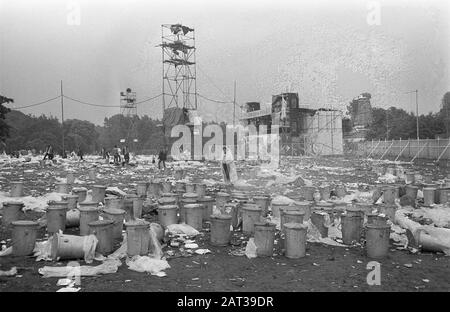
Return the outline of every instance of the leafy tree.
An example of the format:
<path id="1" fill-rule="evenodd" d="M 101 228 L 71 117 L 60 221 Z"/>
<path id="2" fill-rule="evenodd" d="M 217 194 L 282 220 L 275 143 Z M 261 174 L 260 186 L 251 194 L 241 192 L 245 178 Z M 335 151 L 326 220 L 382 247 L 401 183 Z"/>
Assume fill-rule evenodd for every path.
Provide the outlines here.
<path id="1" fill-rule="evenodd" d="M 450 92 L 446 92 L 443 97 L 441 103 L 441 108 L 438 115 L 443 123 L 445 128 L 446 137 L 450 139 Z"/>
<path id="2" fill-rule="evenodd" d="M 10 112 L 11 110 L 3 105 L 5 103 L 13 103 L 14 101 L 15 100 L 0 95 L 0 141 L 4 146 L 4 141 L 9 135 L 10 126 L 6 123 L 5 118 L 6 120 L 6 114 Z"/>

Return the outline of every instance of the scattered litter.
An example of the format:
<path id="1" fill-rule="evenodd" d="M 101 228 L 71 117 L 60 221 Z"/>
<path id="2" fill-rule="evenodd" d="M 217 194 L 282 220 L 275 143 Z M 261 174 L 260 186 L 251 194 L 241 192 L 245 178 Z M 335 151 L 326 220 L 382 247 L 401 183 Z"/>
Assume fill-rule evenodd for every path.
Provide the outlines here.
<path id="1" fill-rule="evenodd" d="M 176 234 L 185 234 L 189 236 L 195 236 L 201 233 L 191 226 L 183 223 L 179 224 L 172 224 L 167 226 L 167 229 L 169 233 Z"/>
<path id="2" fill-rule="evenodd" d="M 247 257 L 248 258 L 253 258 L 257 257 L 256 251 L 257 247 L 254 241 L 254 238 L 250 238 L 246 245 L 245 254 Z"/>
<path id="3" fill-rule="evenodd" d="M 99 275 L 106 274 L 116 273 L 121 263 L 119 260 L 108 260 L 97 266 L 73 266 L 55 267 L 45 266 L 38 269 L 39 274 L 43 275 L 44 278 L 55 277 L 66 277 L 70 274 L 76 274 L 79 276 L 95 276 Z"/>
<path id="4" fill-rule="evenodd" d="M 195 250 L 195 253 L 202 255 L 205 254 L 210 253 L 212 252 L 208 249 L 199 249 Z"/>
<path id="5" fill-rule="evenodd" d="M 137 255 L 126 261 L 128 268 L 131 270 L 139 272 L 148 272 L 155 275 L 164 270 L 170 268 L 170 266 L 166 260 L 153 259 L 147 256 L 141 256 Z"/>
<path id="6" fill-rule="evenodd" d="M 10 270 L 6 271 L 0 270 L 0 276 L 15 276 L 17 273 L 17 269 L 16 267 L 12 267 Z"/>

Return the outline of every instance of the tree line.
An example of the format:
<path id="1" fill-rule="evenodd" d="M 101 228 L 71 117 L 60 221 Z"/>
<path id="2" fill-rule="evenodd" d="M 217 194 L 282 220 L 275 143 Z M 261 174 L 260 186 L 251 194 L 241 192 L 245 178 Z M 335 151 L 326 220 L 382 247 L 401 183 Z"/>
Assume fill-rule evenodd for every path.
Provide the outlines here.
<path id="1" fill-rule="evenodd" d="M 85 120 L 71 119 L 64 120 L 64 128 L 56 117 L 43 115 L 39 116 L 26 115 L 19 111 L 11 110 L 6 113 L 3 122 L 3 128 L 8 130 L 1 131 L 3 144 L 0 149 L 9 154 L 21 150 L 27 150 L 44 151 L 47 145 L 52 145 L 56 153 L 62 154 L 62 131 L 64 131 L 64 148 L 67 153 L 81 149 L 85 153 L 99 153 L 103 147 L 110 152 L 116 145 L 120 147 L 127 146 L 134 152 L 157 151 L 162 148 L 164 143 L 163 134 L 158 120 L 154 120 L 147 116 L 126 117 L 118 114 L 105 119 L 102 127 Z M 119 142 L 122 138 L 126 142 Z"/>

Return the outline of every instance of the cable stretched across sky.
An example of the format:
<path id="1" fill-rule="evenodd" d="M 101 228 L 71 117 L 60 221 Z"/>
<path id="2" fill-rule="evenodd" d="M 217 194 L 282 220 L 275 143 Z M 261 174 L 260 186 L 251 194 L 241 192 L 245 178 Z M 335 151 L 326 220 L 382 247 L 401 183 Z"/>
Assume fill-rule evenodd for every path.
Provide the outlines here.
<path id="1" fill-rule="evenodd" d="M 31 107 L 42 105 L 49 102 L 59 98 L 61 97 L 59 94 L 58 96 L 41 102 L 37 103 L 24 106 L 18 107 L 14 107 L 11 109 L 15 110 L 18 110 Z"/>
<path id="2" fill-rule="evenodd" d="M 229 102 L 217 100 L 211 99 L 200 94 L 196 94 L 200 97 L 213 102 L 225 104 L 233 104 L 233 102 Z"/>

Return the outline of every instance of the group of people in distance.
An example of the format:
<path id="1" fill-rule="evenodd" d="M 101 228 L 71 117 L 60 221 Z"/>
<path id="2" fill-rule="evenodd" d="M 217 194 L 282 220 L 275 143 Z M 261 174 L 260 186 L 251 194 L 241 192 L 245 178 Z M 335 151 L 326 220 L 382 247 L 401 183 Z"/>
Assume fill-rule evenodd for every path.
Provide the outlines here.
<path id="1" fill-rule="evenodd" d="M 116 144 L 112 151 L 113 156 L 115 165 L 120 165 L 124 166 L 129 164 L 130 159 L 130 155 L 129 151 L 128 146 L 123 146 L 125 147 L 119 148 Z M 158 169 L 161 169 L 161 164 L 164 169 L 166 168 L 167 154 L 167 149 L 165 148 L 161 149 L 158 155 Z M 52 161 L 54 157 L 54 153 L 52 145 L 48 145 L 45 150 L 43 161 L 44 160 L 48 159 Z M 103 147 L 101 151 L 102 158 L 109 161 L 110 157 L 110 152 Z M 80 160 L 83 160 L 83 153 L 80 147 L 78 153 L 72 152 L 71 155 L 73 157 L 78 156 Z M 154 156 L 151 163 L 155 164 L 156 162 Z M 63 155 L 64 159 L 66 155 Z"/>
<path id="2" fill-rule="evenodd" d="M 47 145 L 46 150 L 45 148 L 44 156 L 43 160 L 50 159 L 48 160 L 53 160 L 54 156 L 54 153 L 52 145 Z M 71 158 L 72 156 L 73 158 L 78 156 L 79 158 L 79 160 L 83 160 L 83 153 L 81 147 L 79 147 L 77 153 L 74 152 L 76 151 L 72 151 L 70 154 Z M 64 150 L 64 154 L 62 156 L 63 158 L 67 158 L 67 155 L 65 151 Z"/>

